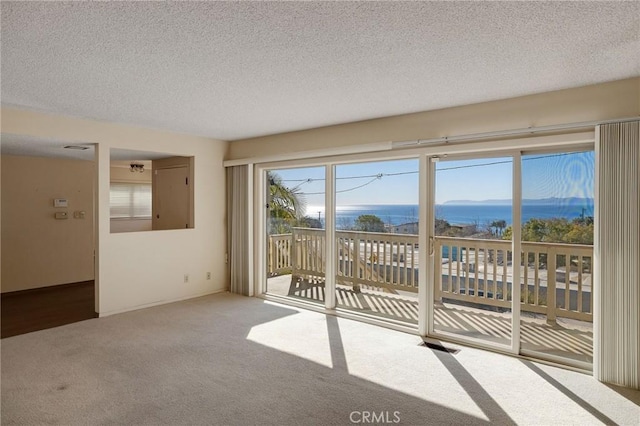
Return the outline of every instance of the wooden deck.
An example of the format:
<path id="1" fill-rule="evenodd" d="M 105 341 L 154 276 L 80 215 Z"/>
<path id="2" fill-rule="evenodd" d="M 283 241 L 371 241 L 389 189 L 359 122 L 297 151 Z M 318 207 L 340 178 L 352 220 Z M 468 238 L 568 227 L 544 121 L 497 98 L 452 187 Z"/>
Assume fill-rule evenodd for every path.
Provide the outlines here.
<path id="1" fill-rule="evenodd" d="M 521 319 L 521 340 L 522 348 L 536 353 L 557 356 L 588 363 L 592 363 L 593 333 L 589 322 L 558 318 L 556 326 L 547 325 L 544 315 L 523 313 Z M 494 312 L 446 302 L 435 305 L 435 327 L 437 331 L 456 334 L 504 344 L 509 343 L 511 331 L 511 317 L 509 313 Z M 385 318 L 418 325 L 418 307 L 417 294 L 408 292 L 397 294 L 376 290 L 370 287 L 363 287 L 360 292 L 356 292 L 350 287 L 338 285 L 336 289 L 337 305 L 342 308 L 354 310 Z M 267 279 L 268 293 L 325 304 L 324 281 L 308 282 L 291 282 L 291 275 L 282 275 Z"/>

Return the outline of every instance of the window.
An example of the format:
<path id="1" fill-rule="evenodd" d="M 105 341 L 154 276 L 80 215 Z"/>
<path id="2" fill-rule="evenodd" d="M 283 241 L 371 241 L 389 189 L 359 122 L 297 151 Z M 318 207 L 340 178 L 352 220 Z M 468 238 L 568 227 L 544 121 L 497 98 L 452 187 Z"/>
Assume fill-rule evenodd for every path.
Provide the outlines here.
<path id="1" fill-rule="evenodd" d="M 151 183 L 111 183 L 110 188 L 110 219 L 116 219 L 121 218 L 125 219 L 138 218 L 143 218 L 147 219 L 151 218 L 152 210 L 152 187 Z"/>

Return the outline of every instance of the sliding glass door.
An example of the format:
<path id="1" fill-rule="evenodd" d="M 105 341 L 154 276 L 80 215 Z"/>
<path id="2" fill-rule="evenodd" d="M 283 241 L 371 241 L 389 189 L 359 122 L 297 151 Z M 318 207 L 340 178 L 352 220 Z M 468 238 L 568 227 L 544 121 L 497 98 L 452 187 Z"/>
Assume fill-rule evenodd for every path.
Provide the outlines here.
<path id="1" fill-rule="evenodd" d="M 418 324 L 418 278 L 421 273 L 418 256 L 419 201 L 418 196 L 418 159 L 374 162 L 340 165 L 335 167 L 335 186 L 336 214 L 335 218 L 336 264 L 336 307 L 344 309 L 353 310 L 391 321 L 414 325 Z"/>
<path id="2" fill-rule="evenodd" d="M 522 262 L 520 282 L 521 286 L 521 347 L 523 352 L 534 356 L 562 362 L 572 362 L 591 364 L 593 359 L 593 294 L 592 289 L 594 218 L 594 151 L 587 152 L 535 153 L 522 156 Z"/>
<path id="3" fill-rule="evenodd" d="M 525 153 L 512 157 L 448 160 L 435 163 L 434 243 L 433 332 L 437 335 L 501 347 L 510 351 L 587 368 L 592 364 L 593 323 L 592 273 L 593 261 L 594 152 Z M 520 222 L 514 229 L 513 218 Z M 519 247 L 519 253 L 514 254 L 513 247 Z"/>
<path id="4" fill-rule="evenodd" d="M 266 256 L 266 293 L 324 305 L 325 297 L 325 194 L 325 167 L 320 167 L 295 168 L 266 170 L 265 191 L 267 203 L 265 252 Z"/>
<path id="5" fill-rule="evenodd" d="M 512 340 L 512 304 L 513 266 L 511 222 L 512 218 L 512 199 L 513 161 L 511 157 L 468 159 L 435 162 L 435 199 L 433 319 L 434 333 L 441 335 L 447 335 L 476 342 L 493 344 L 510 348 Z"/>
<path id="6" fill-rule="evenodd" d="M 520 353 L 588 368 L 593 359 L 593 300 L 592 296 L 594 152 L 504 152 L 500 157 L 464 156 L 433 157 L 345 163 L 339 159 L 311 167 L 260 169 L 265 182 L 263 190 L 267 208 L 263 259 L 266 265 L 266 293 L 383 320 L 396 325 L 412 327 L 438 338 L 458 340 L 513 353 Z"/>

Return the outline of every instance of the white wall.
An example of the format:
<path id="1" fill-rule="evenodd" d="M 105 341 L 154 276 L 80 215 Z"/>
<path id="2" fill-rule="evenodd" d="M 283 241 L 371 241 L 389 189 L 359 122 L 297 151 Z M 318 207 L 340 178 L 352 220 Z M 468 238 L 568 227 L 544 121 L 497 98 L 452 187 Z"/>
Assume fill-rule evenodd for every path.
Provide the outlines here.
<path id="1" fill-rule="evenodd" d="M 117 182 L 136 183 L 140 182 L 147 183 L 152 183 L 152 172 L 149 166 L 145 166 L 145 170 L 141 173 L 131 173 L 129 167 L 114 166 L 112 161 L 110 169 L 110 182 Z"/>
<path id="2" fill-rule="evenodd" d="M 102 316 L 155 304 L 159 304 L 225 290 L 227 286 L 225 271 L 225 176 L 222 162 L 228 143 L 210 139 L 109 123 L 3 108 L 2 113 L 3 132 L 15 134 L 97 143 L 98 187 L 97 201 L 98 205 L 98 272 L 96 279 L 98 293 L 96 310 Z M 195 229 L 111 234 L 109 213 L 110 148 L 115 148 L 168 153 L 172 155 L 195 157 Z M 190 274 L 189 284 L 183 282 L 184 274 Z M 206 280 L 206 272 L 211 272 L 212 280 Z"/>
<path id="3" fill-rule="evenodd" d="M 234 141 L 229 145 L 228 160 L 268 156 L 278 154 L 393 141 L 402 141 L 518 129 L 531 127 L 640 116 L 640 77 L 628 79 L 575 88 L 482 103 L 350 123 L 307 130 Z"/>
<path id="4" fill-rule="evenodd" d="M 99 313 L 103 315 L 137 307 L 192 297 L 226 289 L 225 268 L 226 235 L 224 207 L 225 202 L 224 169 L 222 163 L 227 143 L 201 138 L 185 138 L 181 140 L 168 139 L 164 140 L 100 143 L 98 147 L 99 181 L 98 185 L 99 209 Z M 110 148 L 124 148 L 168 153 L 179 156 L 194 156 L 195 228 L 137 233 L 111 233 L 109 215 L 109 182 L 108 173 Z M 206 281 L 207 271 L 212 273 L 212 280 Z M 189 283 L 184 282 L 184 274 L 189 274 Z"/>
<path id="5" fill-rule="evenodd" d="M 93 207 L 93 192 L 95 164 L 91 161 L 14 156 L 6 156 L 2 157 L 2 245 L 3 252 L 2 277 L 2 293 L 84 281 L 94 280 Z M 67 198 L 68 208 L 56 208 L 53 204 L 54 198 Z M 68 219 L 58 220 L 53 217 L 56 212 L 68 212 Z M 84 218 L 74 218 L 73 211 L 85 211 Z"/>
<path id="6" fill-rule="evenodd" d="M 143 219 L 137 218 L 135 219 L 110 219 L 110 230 L 112 233 L 135 232 L 152 231 L 152 219 Z"/>

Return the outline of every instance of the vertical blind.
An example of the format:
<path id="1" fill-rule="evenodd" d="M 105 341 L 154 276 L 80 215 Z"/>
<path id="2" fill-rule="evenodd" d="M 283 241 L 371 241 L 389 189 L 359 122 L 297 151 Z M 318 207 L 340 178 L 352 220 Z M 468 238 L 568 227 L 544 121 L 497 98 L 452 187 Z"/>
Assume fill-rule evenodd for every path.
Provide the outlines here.
<path id="1" fill-rule="evenodd" d="M 597 294 L 596 301 L 595 348 L 597 356 L 594 365 L 595 375 L 600 380 L 640 389 L 640 158 L 640 121 L 599 125 L 599 141 L 596 148 L 598 152 L 598 195 L 596 203 L 597 224 L 595 254 L 597 271 L 595 275 Z"/>
<path id="2" fill-rule="evenodd" d="M 249 240 L 248 235 L 248 165 L 230 167 L 226 168 L 227 188 L 227 237 L 230 285 L 230 292 L 249 296 L 249 272 L 248 249 Z"/>
<path id="3" fill-rule="evenodd" d="M 152 213 L 152 185 L 149 183 L 111 183 L 110 188 L 110 218 L 150 218 Z"/>

